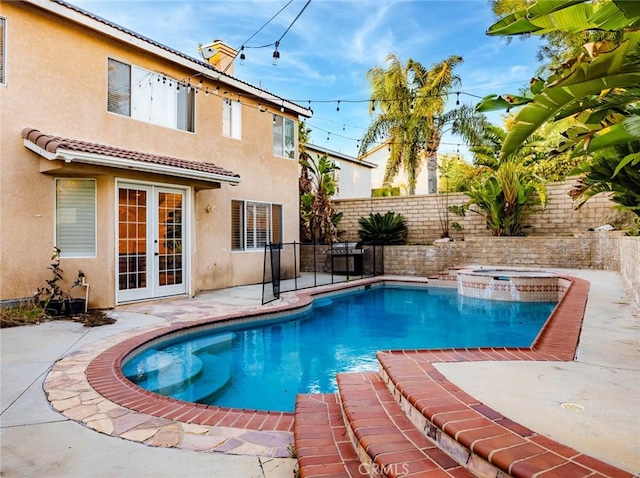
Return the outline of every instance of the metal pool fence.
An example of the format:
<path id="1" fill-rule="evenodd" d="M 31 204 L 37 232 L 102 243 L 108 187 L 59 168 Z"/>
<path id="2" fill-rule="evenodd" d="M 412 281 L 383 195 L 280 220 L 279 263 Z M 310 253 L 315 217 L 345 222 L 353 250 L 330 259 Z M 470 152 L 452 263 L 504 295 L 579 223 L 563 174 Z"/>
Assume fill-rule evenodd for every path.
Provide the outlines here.
<path id="1" fill-rule="evenodd" d="M 355 279 L 380 275 L 384 274 L 383 266 L 384 252 L 384 245 L 364 245 L 353 242 L 338 242 L 330 244 L 323 244 L 291 242 L 293 243 L 282 243 L 266 244 L 264 251 L 263 283 L 262 292 L 262 304 L 268 303 L 279 298 L 281 293 L 328 284 L 347 282 Z"/>

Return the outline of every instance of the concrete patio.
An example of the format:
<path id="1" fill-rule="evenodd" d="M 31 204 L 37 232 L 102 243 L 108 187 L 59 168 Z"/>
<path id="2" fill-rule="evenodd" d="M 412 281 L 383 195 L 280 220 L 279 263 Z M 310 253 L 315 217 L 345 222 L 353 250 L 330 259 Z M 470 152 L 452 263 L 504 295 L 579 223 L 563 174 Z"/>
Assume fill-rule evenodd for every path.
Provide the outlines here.
<path id="1" fill-rule="evenodd" d="M 112 313 L 119 319 L 115 324 L 89 329 L 72 322 L 49 322 L 36 326 L 1 329 L 2 386 L 0 404 L 1 474 L 8 477 L 39 476 L 47 477 L 104 476 L 219 476 L 276 478 L 293 475 L 294 459 L 198 452 L 184 449 L 152 447 L 98 433 L 52 410 L 43 392 L 43 381 L 53 364 L 59 359 L 115 334 L 167 324 L 177 312 L 197 315 L 199 310 L 210 308 L 222 312 L 261 308 L 261 286 L 250 286 L 203 294 L 194 299 L 179 299 L 121 307 Z M 490 362 L 438 364 L 438 369 L 452 381 L 490 407 L 526 426 L 581 451 L 633 473 L 640 473 L 640 313 L 624 289 L 619 275 L 613 272 L 565 270 L 561 272 L 590 280 L 591 288 L 576 361 L 571 363 Z M 579 404 L 584 410 L 576 411 L 561 407 L 562 403 Z"/>

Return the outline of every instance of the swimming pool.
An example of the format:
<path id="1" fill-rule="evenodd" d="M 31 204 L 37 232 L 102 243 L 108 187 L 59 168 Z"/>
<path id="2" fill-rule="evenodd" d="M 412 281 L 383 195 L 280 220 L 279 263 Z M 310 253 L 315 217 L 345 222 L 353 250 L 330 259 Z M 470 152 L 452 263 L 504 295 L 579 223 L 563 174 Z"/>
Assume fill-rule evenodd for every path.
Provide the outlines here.
<path id="1" fill-rule="evenodd" d="M 551 302 L 499 302 L 460 296 L 454 289 L 385 285 L 315 299 L 312 310 L 265 322 L 222 327 L 202 333 L 198 332 L 157 344 L 127 360 L 122 369 L 125 376 L 143 388 L 183 400 L 239 408 L 293 412 L 296 395 L 300 393 L 331 392 L 336 391 L 335 374 L 341 372 L 378 370 L 379 366 L 375 354 L 377 350 L 476 347 L 529 347 L 556 304 Z"/>

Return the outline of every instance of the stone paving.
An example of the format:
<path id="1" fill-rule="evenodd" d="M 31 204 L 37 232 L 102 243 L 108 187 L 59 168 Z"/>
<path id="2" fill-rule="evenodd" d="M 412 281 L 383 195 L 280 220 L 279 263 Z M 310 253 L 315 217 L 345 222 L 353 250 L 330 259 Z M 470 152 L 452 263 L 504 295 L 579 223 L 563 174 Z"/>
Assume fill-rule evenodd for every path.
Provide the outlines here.
<path id="1" fill-rule="evenodd" d="M 67 417 L 104 434 L 159 447 L 178 447 L 192 450 L 275 457 L 291 457 L 292 432 L 287 431 L 262 431 L 231 427 L 196 425 L 178 421 L 159 418 L 130 410 L 108 400 L 94 390 L 87 380 L 86 371 L 91 361 L 106 349 L 128 339 L 149 331 L 157 330 L 167 327 L 163 325 L 118 334 L 90 345 L 62 359 L 55 364 L 45 380 L 44 388 L 52 407 Z M 178 299 L 120 306 L 111 315 L 117 319 L 133 313 L 141 313 L 166 318 L 173 324 L 207 318 L 223 317 L 232 313 L 266 310 L 297 303 L 298 298 L 294 293 L 287 293 L 279 300 L 263 307 L 259 298 L 253 301 L 247 298 L 247 293 L 235 295 L 231 288 L 225 296 L 217 295 L 217 301 L 212 301 L 211 294 L 203 294 L 194 298 Z"/>
<path id="2" fill-rule="evenodd" d="M 63 358 L 55 363 L 45 380 L 44 389 L 51 406 L 65 416 L 101 433 L 158 447 L 174 447 L 194 450 L 271 457 L 291 457 L 293 450 L 293 413 L 280 413 L 284 417 L 277 423 L 267 424 L 268 419 L 263 420 L 265 430 L 246 419 L 240 426 L 221 426 L 220 423 L 241 424 L 236 418 L 242 411 L 230 409 L 227 419 L 211 424 L 193 424 L 186 421 L 161 418 L 124 407 L 104 397 L 89 383 L 87 370 L 92 362 L 105 351 L 136 337 L 184 324 L 204 321 L 211 322 L 245 314 L 283 310 L 311 301 L 304 291 L 282 293 L 280 299 L 265 305 L 262 304 L 262 285 L 254 285 L 203 293 L 191 298 L 178 298 L 118 306 L 110 315 L 117 319 L 125 320 L 132 314 L 142 314 L 166 319 L 166 324 L 151 326 L 117 334 L 90 345 Z M 329 291 L 341 288 L 345 284 L 327 284 L 315 289 Z M 398 279 L 422 282 L 424 279 L 414 279 L 387 277 L 388 281 Z M 363 279 L 360 283 L 370 283 L 372 279 Z"/>

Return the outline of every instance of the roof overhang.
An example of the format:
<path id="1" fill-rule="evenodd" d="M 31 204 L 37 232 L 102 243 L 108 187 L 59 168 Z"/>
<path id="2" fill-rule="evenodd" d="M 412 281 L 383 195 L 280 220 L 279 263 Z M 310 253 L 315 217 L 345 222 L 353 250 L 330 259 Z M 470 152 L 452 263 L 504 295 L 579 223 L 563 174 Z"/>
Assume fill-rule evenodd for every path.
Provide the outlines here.
<path id="1" fill-rule="evenodd" d="M 52 161 L 62 161 L 66 163 L 80 163 L 111 168 L 124 169 L 132 171 L 166 175 L 191 180 L 202 181 L 212 183 L 227 183 L 231 185 L 238 185 L 243 181 L 239 176 L 229 172 L 222 174 L 218 172 L 204 170 L 213 165 L 198 162 L 160 156 L 147 153 L 139 153 L 134 151 L 119 149 L 72 140 L 68 140 L 73 149 L 65 146 L 65 139 L 45 135 L 36 130 L 26 128 L 23 132 L 23 143 L 25 147 L 46 159 Z M 83 145 L 90 147 L 98 146 L 105 153 L 96 153 L 82 150 Z M 127 155 L 141 159 L 129 159 L 121 155 Z M 162 164 L 158 161 L 171 162 L 175 164 Z M 111 149 L 115 154 L 108 154 Z M 222 168 L 216 168 L 224 172 Z"/>

